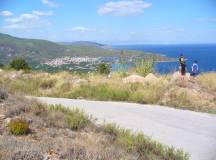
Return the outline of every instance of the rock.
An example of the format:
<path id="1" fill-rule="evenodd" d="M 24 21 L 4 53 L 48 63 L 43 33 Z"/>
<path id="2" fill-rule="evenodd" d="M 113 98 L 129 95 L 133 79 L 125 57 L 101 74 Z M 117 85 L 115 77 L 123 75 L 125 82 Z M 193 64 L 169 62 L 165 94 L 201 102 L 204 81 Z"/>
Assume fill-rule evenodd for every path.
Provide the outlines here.
<path id="1" fill-rule="evenodd" d="M 108 78 L 112 78 L 112 75 L 110 74 L 109 73 Z"/>
<path id="2" fill-rule="evenodd" d="M 73 81 L 74 86 L 75 85 L 79 85 L 88 83 L 88 81 L 84 79 L 77 79 Z"/>
<path id="3" fill-rule="evenodd" d="M 155 83 L 159 81 L 159 79 L 153 74 L 151 73 L 149 74 L 145 77 L 144 77 L 137 75 L 132 75 L 127 77 L 123 79 L 123 83 Z"/>
<path id="4" fill-rule="evenodd" d="M 174 82 L 180 80 L 190 80 L 190 73 L 186 73 L 185 77 L 184 75 L 183 77 L 180 72 L 176 72 L 172 75 L 171 82 Z"/>
<path id="5" fill-rule="evenodd" d="M 18 73 L 13 73 L 10 75 L 10 79 L 15 79 L 20 76 L 19 75 Z"/>
<path id="6" fill-rule="evenodd" d="M 145 78 L 141 76 L 137 75 L 131 75 L 123 79 L 123 83 L 144 83 Z"/>
<path id="7" fill-rule="evenodd" d="M 31 118 L 27 118 L 26 121 L 29 125 L 30 124 L 33 122 L 33 119 Z"/>
<path id="8" fill-rule="evenodd" d="M 144 82 L 147 83 L 154 83 L 158 82 L 159 79 L 153 74 L 152 73 L 148 74 L 144 79 Z"/>
<path id="9" fill-rule="evenodd" d="M 4 120 L 5 126 L 8 126 L 10 124 L 11 120 L 11 118 L 7 118 Z"/>
<path id="10" fill-rule="evenodd" d="M 23 73 L 23 71 L 15 71 L 10 74 L 10 79 L 15 79 L 21 77 Z"/>
<path id="11" fill-rule="evenodd" d="M 0 102 L 1 102 L 7 99 L 8 98 L 8 94 L 5 89 L 4 89 L 0 87 Z"/>

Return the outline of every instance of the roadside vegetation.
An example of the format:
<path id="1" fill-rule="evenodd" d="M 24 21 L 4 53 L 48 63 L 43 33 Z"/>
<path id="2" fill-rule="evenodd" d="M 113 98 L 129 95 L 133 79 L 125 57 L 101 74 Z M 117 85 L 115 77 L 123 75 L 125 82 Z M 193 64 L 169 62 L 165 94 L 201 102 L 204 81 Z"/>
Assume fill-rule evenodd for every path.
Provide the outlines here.
<path id="1" fill-rule="evenodd" d="M 214 72 L 210 73 L 201 74 L 198 78 L 197 81 L 202 87 L 207 88 L 207 89 L 213 91 L 211 92 L 216 92 L 216 76 Z"/>
<path id="2" fill-rule="evenodd" d="M 200 75 L 193 80 L 180 80 L 176 74 L 160 75 L 156 73 L 152 74 L 153 61 L 142 61 L 137 63 L 136 67 L 127 71 L 125 70 L 120 70 L 116 72 L 110 72 L 109 67 L 105 64 L 101 64 L 98 68 L 98 72 L 86 73 L 77 73 L 67 72 L 49 73 L 34 71 L 27 71 L 2 70 L 0 73 L 0 84 L 7 86 L 7 87 L 11 93 L 17 93 L 25 95 L 37 96 L 60 97 L 80 99 L 102 100 L 107 101 L 123 101 L 140 103 L 145 104 L 158 104 L 183 109 L 212 113 L 216 113 L 216 73 L 204 73 Z"/>
<path id="3" fill-rule="evenodd" d="M 2 88 L 0 94 L 8 95 L 6 99 L 2 99 L 0 107 L 0 111 L 1 117 L 4 117 L 0 126 L 0 160 L 19 159 L 29 159 L 34 160 L 55 159 L 64 160 L 68 159 L 91 160 L 117 160 L 121 159 L 130 160 L 144 159 L 148 160 L 152 159 L 157 160 L 188 160 L 189 156 L 181 150 L 176 149 L 165 146 L 140 133 L 133 133 L 128 130 L 120 128 L 116 125 L 112 124 L 96 125 L 94 119 L 88 116 L 82 111 L 76 108 L 67 109 L 60 105 L 53 105 L 49 106 L 38 102 L 34 100 L 26 99 L 20 96 L 9 94 L 4 90 Z"/>
<path id="4" fill-rule="evenodd" d="M 175 160 L 182 159 L 188 159 L 189 155 L 184 153 L 182 150 L 175 150 L 174 148 L 165 146 L 157 142 L 152 140 L 148 137 L 147 137 L 142 133 L 133 133 L 129 130 L 118 127 L 116 124 L 105 124 L 102 128 L 103 132 L 106 134 L 110 135 L 113 142 L 115 144 L 122 147 L 128 151 L 126 152 L 136 152 L 139 154 L 139 158 L 144 159 L 177 159 Z"/>

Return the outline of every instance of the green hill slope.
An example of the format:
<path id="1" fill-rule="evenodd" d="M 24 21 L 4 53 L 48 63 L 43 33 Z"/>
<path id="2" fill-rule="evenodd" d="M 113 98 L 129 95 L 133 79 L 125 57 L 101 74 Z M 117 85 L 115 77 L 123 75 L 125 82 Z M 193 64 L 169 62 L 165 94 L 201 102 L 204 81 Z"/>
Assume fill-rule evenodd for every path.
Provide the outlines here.
<path id="1" fill-rule="evenodd" d="M 4 63 L 6 63 L 12 59 L 16 57 L 21 57 L 25 58 L 29 61 L 38 62 L 44 61 L 48 59 L 51 59 L 66 56 L 98 56 L 105 56 L 109 55 L 118 54 L 119 51 L 115 50 L 103 49 L 105 48 L 95 46 L 74 44 L 72 45 L 63 45 L 49 41 L 43 40 L 29 39 L 17 38 L 9 35 L 3 34 L 0 33 L 0 56 L 4 61 L 0 60 Z"/>
<path id="2" fill-rule="evenodd" d="M 123 52 L 106 45 L 100 44 L 93 42 L 89 42 L 83 41 L 68 43 L 67 44 L 63 43 L 56 43 L 49 41 L 45 40 L 33 39 L 27 39 L 14 37 L 9 35 L 0 33 L 0 64 L 5 64 L 9 63 L 13 59 L 18 57 L 26 59 L 29 64 L 34 68 L 39 68 L 43 70 L 48 67 L 48 70 L 57 70 L 57 68 L 64 69 L 72 69 L 77 70 L 77 68 L 87 69 L 91 68 L 92 69 L 91 65 L 95 65 L 95 62 L 80 62 L 79 61 L 77 65 L 76 62 L 68 60 L 66 57 L 79 57 L 78 61 L 80 57 L 96 58 L 103 57 L 111 57 L 111 59 L 117 56 L 122 58 L 123 56 L 125 60 L 127 60 L 144 58 L 148 59 L 154 57 L 155 60 L 170 60 L 166 57 L 163 57 L 159 55 L 147 54 L 143 52 L 137 51 L 132 51 L 128 50 Z M 98 60 L 97 64 L 102 62 Z"/>

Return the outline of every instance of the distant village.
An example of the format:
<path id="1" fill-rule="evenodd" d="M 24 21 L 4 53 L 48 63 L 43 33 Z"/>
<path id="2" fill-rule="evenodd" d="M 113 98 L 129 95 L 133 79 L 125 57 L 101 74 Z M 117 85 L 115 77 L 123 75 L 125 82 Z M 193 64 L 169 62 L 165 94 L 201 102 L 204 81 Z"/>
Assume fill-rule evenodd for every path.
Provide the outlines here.
<path id="1" fill-rule="evenodd" d="M 68 57 L 63 57 L 50 60 L 45 61 L 43 64 L 44 64 L 51 67 L 57 67 L 68 64 L 74 64 L 79 65 L 81 63 L 86 63 L 95 64 L 100 62 L 100 58 L 94 58 L 86 56 L 84 57 L 72 57 L 66 56 Z"/>

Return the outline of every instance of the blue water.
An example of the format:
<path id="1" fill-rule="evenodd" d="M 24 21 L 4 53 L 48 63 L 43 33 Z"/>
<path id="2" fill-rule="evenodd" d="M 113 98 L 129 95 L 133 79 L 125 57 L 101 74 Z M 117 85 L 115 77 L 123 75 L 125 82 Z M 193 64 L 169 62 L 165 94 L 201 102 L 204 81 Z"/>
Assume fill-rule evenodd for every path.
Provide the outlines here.
<path id="1" fill-rule="evenodd" d="M 190 73 L 192 62 L 193 64 L 193 60 L 197 60 L 201 72 L 203 72 L 216 71 L 216 44 L 199 44 L 195 45 L 130 45 L 114 46 L 115 48 L 122 49 L 135 50 L 149 52 L 155 53 L 167 56 L 168 57 L 178 58 L 180 54 L 183 54 L 187 60 L 187 69 Z M 176 70 L 178 70 L 179 64 L 178 66 L 178 62 L 158 62 L 160 63 L 156 63 L 155 68 L 157 72 L 163 73 L 167 73 L 172 72 Z"/>

